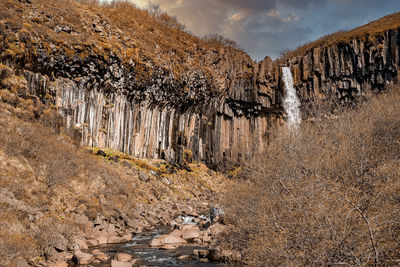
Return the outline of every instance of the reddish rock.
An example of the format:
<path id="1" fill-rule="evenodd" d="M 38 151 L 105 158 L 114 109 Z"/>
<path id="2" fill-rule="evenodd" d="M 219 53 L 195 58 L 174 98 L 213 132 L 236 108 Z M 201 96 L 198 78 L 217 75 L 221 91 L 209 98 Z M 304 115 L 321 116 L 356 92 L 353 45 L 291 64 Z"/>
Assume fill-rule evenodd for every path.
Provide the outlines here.
<path id="1" fill-rule="evenodd" d="M 124 253 L 118 253 L 115 255 L 115 259 L 118 261 L 125 262 L 129 262 L 132 258 L 132 256 L 128 254 Z"/>
<path id="2" fill-rule="evenodd" d="M 111 267 L 132 267 L 132 263 L 128 262 L 124 262 L 113 260 L 111 262 Z"/>
<path id="3" fill-rule="evenodd" d="M 81 250 L 75 250 L 74 253 L 73 260 L 77 263 L 81 265 L 89 264 L 94 260 L 94 256 L 91 254 L 82 252 Z"/>

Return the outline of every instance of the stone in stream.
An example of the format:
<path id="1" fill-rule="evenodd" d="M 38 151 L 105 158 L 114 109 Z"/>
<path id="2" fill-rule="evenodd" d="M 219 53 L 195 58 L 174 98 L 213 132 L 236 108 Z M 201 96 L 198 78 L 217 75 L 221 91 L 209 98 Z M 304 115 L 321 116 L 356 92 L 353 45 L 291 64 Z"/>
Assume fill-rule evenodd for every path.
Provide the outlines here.
<path id="1" fill-rule="evenodd" d="M 110 258 L 110 256 L 109 256 L 104 253 L 99 253 L 101 254 L 96 255 L 96 258 L 100 260 L 101 261 L 108 261 Z"/>
<path id="2" fill-rule="evenodd" d="M 176 229 L 172 231 L 169 235 L 173 236 L 182 237 L 182 233 L 183 234 L 181 230 L 177 229 Z"/>
<path id="3" fill-rule="evenodd" d="M 166 245 L 164 244 L 181 244 L 186 243 L 186 240 L 183 239 L 177 236 L 169 235 L 162 235 L 162 236 L 158 238 L 154 238 L 150 243 L 150 246 L 154 247 Z"/>
<path id="4" fill-rule="evenodd" d="M 167 244 L 163 246 L 162 245 L 161 249 L 166 250 L 173 250 L 177 248 L 176 245 L 171 244 Z"/>
<path id="5" fill-rule="evenodd" d="M 200 229 L 196 226 L 189 225 L 185 225 L 182 229 L 182 238 L 186 240 L 192 240 L 200 237 Z"/>
<path id="6" fill-rule="evenodd" d="M 132 267 L 132 263 L 128 262 L 124 262 L 113 260 L 111 262 L 111 267 Z"/>
<path id="7" fill-rule="evenodd" d="M 89 264 L 94 260 L 94 256 L 91 254 L 82 252 L 81 250 L 77 250 L 75 251 L 74 252 L 73 261 L 78 264 L 82 265 Z"/>
<path id="8" fill-rule="evenodd" d="M 187 242 L 187 241 L 181 238 L 176 236 L 171 236 L 169 235 L 163 239 L 162 240 L 163 243 L 166 244 L 182 244 Z"/>
<path id="9" fill-rule="evenodd" d="M 128 254 L 124 253 L 118 253 L 115 255 L 115 259 L 118 261 L 123 262 L 129 262 L 132 258 L 132 256 Z"/>

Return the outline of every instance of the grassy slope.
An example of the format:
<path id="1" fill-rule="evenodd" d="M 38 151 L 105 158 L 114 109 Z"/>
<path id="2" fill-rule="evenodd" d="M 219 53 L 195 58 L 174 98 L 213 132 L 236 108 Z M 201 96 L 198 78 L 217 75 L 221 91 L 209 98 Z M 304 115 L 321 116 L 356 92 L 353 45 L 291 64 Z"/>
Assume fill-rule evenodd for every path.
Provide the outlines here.
<path id="1" fill-rule="evenodd" d="M 180 24 L 174 19 L 163 13 L 162 19 L 150 15 L 148 11 L 136 8 L 130 1 L 114 1 L 110 3 L 99 4 L 98 1 L 50 0 L 33 0 L 31 4 L 27 4 L 23 1 L 11 0 L 0 1 L 0 38 L 3 52 L 0 57 L 22 63 L 28 68 L 35 64 L 35 59 L 38 48 L 42 48 L 49 54 L 61 54 L 71 59 L 77 56 L 82 61 L 91 56 L 100 56 L 106 63 L 112 55 L 119 57 L 123 63 L 135 62 L 135 72 L 138 79 L 145 79 L 152 70 L 148 63 L 161 67 L 167 72 L 173 73 L 177 80 L 183 72 L 190 70 L 201 70 L 211 77 L 215 74 L 204 62 L 204 55 L 209 52 L 216 51 L 222 47 L 223 43 L 207 42 L 202 39 L 181 30 Z M 245 53 L 231 47 L 224 47 L 234 53 Z"/>

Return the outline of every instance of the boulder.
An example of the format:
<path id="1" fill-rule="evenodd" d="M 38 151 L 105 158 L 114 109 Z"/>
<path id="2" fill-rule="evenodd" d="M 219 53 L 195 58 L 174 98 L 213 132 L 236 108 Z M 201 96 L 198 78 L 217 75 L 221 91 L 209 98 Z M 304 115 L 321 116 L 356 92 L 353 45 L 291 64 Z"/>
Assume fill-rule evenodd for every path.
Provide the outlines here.
<path id="1" fill-rule="evenodd" d="M 132 258 L 132 256 L 128 254 L 124 253 L 118 253 L 115 255 L 115 259 L 118 261 L 125 262 L 129 262 Z"/>
<path id="2" fill-rule="evenodd" d="M 72 246 L 73 250 L 79 249 L 83 250 L 88 249 L 88 247 L 86 239 L 83 237 L 76 237 L 74 238 L 73 238 L 72 242 Z"/>
<path id="3" fill-rule="evenodd" d="M 146 173 L 139 171 L 139 179 L 144 182 L 147 182 L 151 179 L 150 178 Z"/>
<path id="4" fill-rule="evenodd" d="M 162 239 L 162 243 L 165 244 L 181 244 L 186 243 L 186 240 L 182 239 L 182 238 L 175 236 L 171 236 L 170 235 L 166 236 L 166 237 Z"/>
<path id="5" fill-rule="evenodd" d="M 87 240 L 87 243 L 88 247 L 91 247 L 99 245 L 99 242 L 95 239 L 91 239 Z"/>
<path id="6" fill-rule="evenodd" d="M 182 238 L 186 240 L 192 240 L 200 237 L 200 230 L 197 226 L 193 226 L 191 227 L 187 227 L 183 229 L 182 234 Z"/>
<path id="7" fill-rule="evenodd" d="M 98 150 L 96 154 L 97 155 L 105 157 L 108 155 L 102 150 Z"/>
<path id="8" fill-rule="evenodd" d="M 94 256 L 91 254 L 82 252 L 81 250 L 77 250 L 75 251 L 74 252 L 73 261 L 78 264 L 82 265 L 89 264 L 94 260 Z"/>
<path id="9" fill-rule="evenodd" d="M 110 258 L 110 256 L 109 256 L 104 253 L 100 253 L 96 255 L 96 258 L 100 260 L 101 261 L 108 261 Z"/>
<path id="10" fill-rule="evenodd" d="M 49 267 L 68 267 L 68 264 L 64 261 L 58 261 L 58 262 L 50 264 Z"/>
<path id="11" fill-rule="evenodd" d="M 221 234 L 226 231 L 226 226 L 219 223 L 216 223 L 214 224 L 207 229 L 209 230 L 211 235 L 213 236 L 217 236 Z"/>
<path id="12" fill-rule="evenodd" d="M 113 260 L 111 262 L 111 267 L 132 267 L 132 263 L 128 262 L 125 262 Z"/>
<path id="13" fill-rule="evenodd" d="M 163 246 L 162 245 L 161 249 L 166 250 L 172 250 L 176 249 L 176 245 L 171 244 L 167 244 Z"/>
<path id="14" fill-rule="evenodd" d="M 172 231 L 169 235 L 173 236 L 182 237 L 182 231 L 178 229 L 176 229 Z"/>
<path id="15" fill-rule="evenodd" d="M 121 237 L 121 242 L 127 242 L 131 241 L 133 236 L 132 233 L 128 233 L 124 235 Z"/>

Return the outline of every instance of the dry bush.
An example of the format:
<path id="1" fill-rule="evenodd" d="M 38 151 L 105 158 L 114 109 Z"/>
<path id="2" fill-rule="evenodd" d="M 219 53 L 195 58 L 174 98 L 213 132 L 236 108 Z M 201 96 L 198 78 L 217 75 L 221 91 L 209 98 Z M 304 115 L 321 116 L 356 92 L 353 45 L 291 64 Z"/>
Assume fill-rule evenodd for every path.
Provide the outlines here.
<path id="1" fill-rule="evenodd" d="M 344 111 L 335 118 L 305 122 L 298 131 L 292 132 L 280 130 L 273 143 L 267 148 L 266 152 L 244 166 L 248 179 L 239 182 L 226 194 L 227 220 L 231 225 L 230 230 L 224 241 L 227 247 L 240 250 L 249 264 L 253 266 L 272 266 L 349 265 L 363 266 L 370 265 L 397 265 L 400 260 L 400 247 L 398 241 L 400 237 L 400 112 L 398 105 L 400 98 L 398 87 L 390 93 L 371 98 L 356 109 L 352 108 Z"/>
<path id="2" fill-rule="evenodd" d="M 243 50 L 236 42 L 225 37 L 219 34 L 211 34 L 203 37 L 202 39 L 212 46 L 217 47 L 230 47 L 238 50 L 243 51 Z"/>

